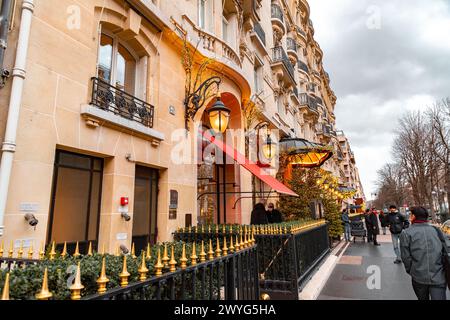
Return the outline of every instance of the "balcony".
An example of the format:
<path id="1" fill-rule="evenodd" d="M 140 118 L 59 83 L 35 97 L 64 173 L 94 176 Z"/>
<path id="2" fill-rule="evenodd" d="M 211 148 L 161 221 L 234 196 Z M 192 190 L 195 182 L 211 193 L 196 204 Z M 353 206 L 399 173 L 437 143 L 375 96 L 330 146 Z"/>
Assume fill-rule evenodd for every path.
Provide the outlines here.
<path id="1" fill-rule="evenodd" d="M 302 93 L 301 95 L 300 93 L 300 109 L 306 108 L 305 110 L 307 111 L 305 115 L 308 117 L 308 115 L 313 117 L 314 118 L 318 119 L 319 115 L 317 102 L 315 98 L 311 96 L 306 93 Z"/>
<path id="2" fill-rule="evenodd" d="M 97 127 L 102 125 L 128 131 L 145 138 L 151 138 L 148 140 L 159 141 L 164 140 L 164 135 L 156 130 L 152 129 L 154 124 L 154 106 L 98 78 L 92 77 L 92 92 L 90 105 L 83 105 L 81 115 L 86 119 L 86 124 L 92 127 Z"/>
<path id="3" fill-rule="evenodd" d="M 309 75 L 309 69 L 307 65 L 307 64 L 300 60 L 298 60 L 298 69 L 304 72 L 308 75 Z"/>
<path id="4" fill-rule="evenodd" d="M 306 34 L 301 27 L 297 26 L 296 25 L 296 29 L 297 33 L 304 37 L 306 40 Z"/>
<path id="5" fill-rule="evenodd" d="M 275 71 L 280 70 L 279 75 L 286 84 L 294 86 L 296 85 L 295 77 L 294 68 L 287 55 L 283 48 L 284 47 L 279 46 L 272 49 L 272 67 Z"/>
<path id="6" fill-rule="evenodd" d="M 288 55 L 291 59 L 292 60 L 296 62 L 298 59 L 297 49 L 297 45 L 294 39 L 290 38 L 287 38 L 287 53 Z"/>
<path id="7" fill-rule="evenodd" d="M 323 139 L 327 141 L 328 143 L 331 138 L 331 126 L 326 124 L 321 124 L 321 127 L 318 132 L 318 136 Z"/>
<path id="8" fill-rule="evenodd" d="M 258 23 L 254 25 L 254 30 L 253 30 L 255 34 L 259 39 L 264 46 L 266 45 L 266 36 L 264 31 L 262 27 L 262 26 Z"/>
<path id="9" fill-rule="evenodd" d="M 278 4 L 272 3 L 271 8 L 271 17 L 272 25 L 274 29 L 274 31 L 278 32 L 280 36 L 281 39 L 286 33 L 286 27 L 284 21 L 284 17 L 283 12 L 281 8 Z"/>

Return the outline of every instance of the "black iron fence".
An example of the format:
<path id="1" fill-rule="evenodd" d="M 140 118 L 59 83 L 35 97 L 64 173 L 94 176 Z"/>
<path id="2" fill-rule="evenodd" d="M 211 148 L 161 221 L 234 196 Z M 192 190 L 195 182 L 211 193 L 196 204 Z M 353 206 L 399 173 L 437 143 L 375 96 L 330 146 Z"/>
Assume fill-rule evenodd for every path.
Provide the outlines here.
<path id="1" fill-rule="evenodd" d="M 16 268 L 24 268 L 29 265 L 38 263 L 41 260 L 28 259 L 16 258 L 12 258 L 0 257 L 0 270 L 5 270 L 10 271 Z"/>
<path id="2" fill-rule="evenodd" d="M 284 17 L 283 12 L 280 6 L 274 3 L 272 3 L 271 8 L 271 17 L 274 18 L 281 20 L 283 23 L 284 21 Z"/>
<path id="3" fill-rule="evenodd" d="M 254 25 L 254 31 L 260 39 L 263 44 L 266 45 L 266 36 L 264 31 L 262 27 L 259 23 L 258 23 Z"/>
<path id="4" fill-rule="evenodd" d="M 295 81 L 295 76 L 294 69 L 283 47 L 279 46 L 272 48 L 272 59 L 273 63 L 282 62 L 285 67 L 287 70 L 291 78 Z"/>
<path id="5" fill-rule="evenodd" d="M 302 70 L 308 74 L 309 74 L 309 69 L 306 63 L 305 63 L 299 59 L 298 62 L 298 67 L 301 71 Z"/>
<path id="6" fill-rule="evenodd" d="M 306 93 L 301 93 L 300 96 L 300 104 L 308 106 L 310 109 L 316 112 L 318 111 L 318 107 L 317 100 L 311 96 Z"/>
<path id="7" fill-rule="evenodd" d="M 287 50 L 293 51 L 297 52 L 297 45 L 294 39 L 290 38 L 287 38 Z"/>
<path id="8" fill-rule="evenodd" d="M 160 276 L 155 276 L 147 280 L 131 283 L 125 287 L 116 288 L 100 294 L 96 294 L 84 297 L 83 300 L 129 300 L 133 299 L 148 300 L 259 300 L 259 292 L 257 266 L 257 253 L 256 246 L 252 246 L 208 261 L 189 266 L 184 269 L 178 269 L 174 272 L 164 274 Z"/>
<path id="9" fill-rule="evenodd" d="M 98 78 L 93 77 L 92 79 L 92 91 L 91 104 L 103 110 L 111 112 L 122 117 L 142 124 L 152 129 L 154 121 L 154 106 L 123 91 Z"/>

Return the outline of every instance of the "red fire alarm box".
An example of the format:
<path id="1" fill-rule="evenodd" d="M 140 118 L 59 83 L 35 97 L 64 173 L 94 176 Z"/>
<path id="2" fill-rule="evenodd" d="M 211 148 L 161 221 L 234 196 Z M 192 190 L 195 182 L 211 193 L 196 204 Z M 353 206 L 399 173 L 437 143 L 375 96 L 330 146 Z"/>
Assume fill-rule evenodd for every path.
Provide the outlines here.
<path id="1" fill-rule="evenodd" d="M 125 206 L 128 205 L 129 201 L 128 197 L 121 197 L 120 202 L 121 206 Z"/>

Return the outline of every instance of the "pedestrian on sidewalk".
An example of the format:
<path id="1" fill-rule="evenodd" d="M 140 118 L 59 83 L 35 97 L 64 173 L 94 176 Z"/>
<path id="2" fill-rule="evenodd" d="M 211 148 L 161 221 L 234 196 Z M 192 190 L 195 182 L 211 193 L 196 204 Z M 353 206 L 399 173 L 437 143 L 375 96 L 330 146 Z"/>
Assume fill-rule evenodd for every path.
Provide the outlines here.
<path id="1" fill-rule="evenodd" d="M 428 223 L 428 211 L 422 207 L 413 207 L 411 210 L 411 217 L 412 223 L 411 227 L 403 232 L 400 237 L 401 257 L 407 273 L 411 275 L 413 288 L 418 300 L 436 300 L 446 300 L 446 279 L 444 271 L 444 254 L 443 247 L 448 251 L 444 236 L 440 229 L 433 226 Z"/>
<path id="2" fill-rule="evenodd" d="M 365 224 L 367 232 L 367 240 L 368 242 L 372 242 L 373 241 L 373 237 L 372 232 L 373 229 L 370 216 L 370 210 L 368 209 L 366 209 L 364 216 Z"/>
<path id="3" fill-rule="evenodd" d="M 386 235 L 386 228 L 387 224 L 386 223 L 386 216 L 383 211 L 384 210 L 380 210 L 379 213 L 378 217 L 379 219 L 380 224 L 383 232 L 383 235 Z"/>
<path id="4" fill-rule="evenodd" d="M 346 242 L 350 242 L 351 240 L 351 225 L 350 220 L 347 209 L 344 209 L 341 216 L 342 222 L 344 226 L 344 237 Z"/>
<path id="5" fill-rule="evenodd" d="M 274 223 L 282 223 L 283 221 L 282 215 L 280 211 L 277 209 L 275 207 L 273 203 L 269 203 L 268 206 L 267 215 L 269 224 Z"/>
<path id="6" fill-rule="evenodd" d="M 251 213 L 251 225 L 262 225 L 270 223 L 268 222 L 267 213 L 265 209 L 265 205 L 262 203 L 257 203 Z"/>
<path id="7" fill-rule="evenodd" d="M 393 262 L 396 264 L 402 263 L 401 257 L 399 240 L 400 242 L 400 235 L 404 229 L 408 228 L 409 222 L 397 209 L 396 205 L 391 205 L 389 208 L 389 212 L 386 218 L 386 224 L 389 228 L 391 235 L 394 251 L 396 255 L 396 260 Z"/>
<path id="8" fill-rule="evenodd" d="M 378 236 L 380 232 L 378 222 L 377 212 L 375 208 L 372 208 L 372 209 L 369 215 L 370 224 L 372 229 L 372 236 L 373 244 L 376 246 L 380 246 L 380 245 L 377 241 L 377 234 Z"/>

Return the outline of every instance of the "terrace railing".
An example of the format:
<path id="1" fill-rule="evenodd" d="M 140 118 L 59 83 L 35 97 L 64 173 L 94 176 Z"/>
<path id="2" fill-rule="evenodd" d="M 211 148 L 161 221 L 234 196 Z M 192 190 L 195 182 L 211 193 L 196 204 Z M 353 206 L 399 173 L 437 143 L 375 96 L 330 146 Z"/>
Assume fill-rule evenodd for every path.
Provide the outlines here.
<path id="1" fill-rule="evenodd" d="M 271 8 L 271 17 L 274 18 L 281 20 L 283 23 L 284 21 L 284 17 L 283 12 L 280 6 L 277 4 L 272 3 Z"/>
<path id="2" fill-rule="evenodd" d="M 254 25 L 254 31 L 257 35 L 263 44 L 266 45 L 266 36 L 264 31 L 262 27 L 259 23 L 258 23 Z"/>
<path id="3" fill-rule="evenodd" d="M 277 46 L 272 49 L 272 59 L 273 63 L 282 62 L 284 66 L 288 72 L 291 78 L 295 81 L 295 76 L 294 69 L 285 51 L 282 46 Z"/>

